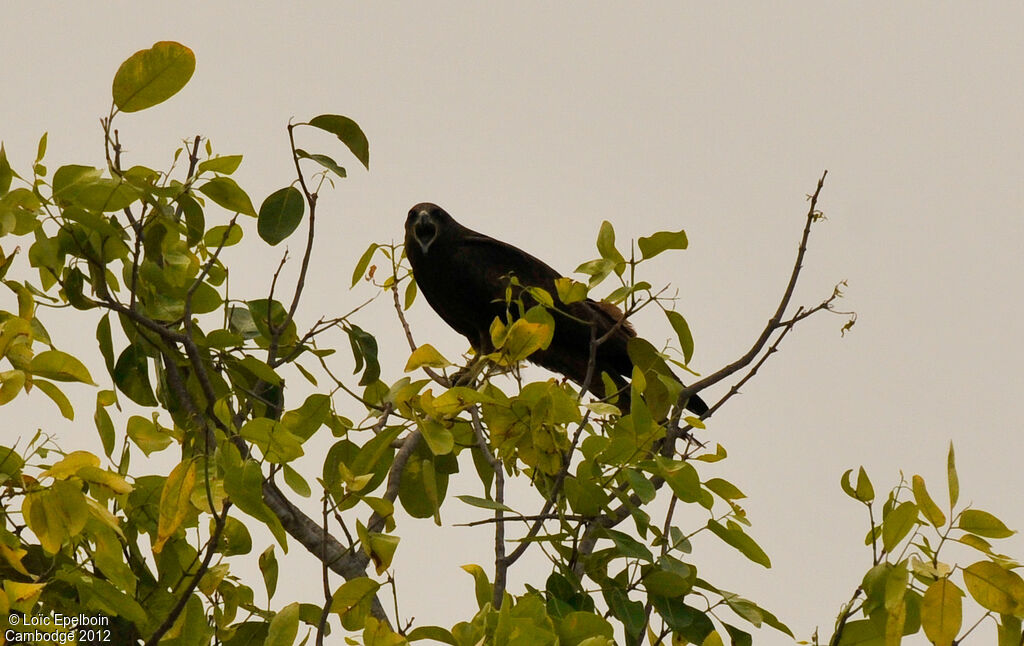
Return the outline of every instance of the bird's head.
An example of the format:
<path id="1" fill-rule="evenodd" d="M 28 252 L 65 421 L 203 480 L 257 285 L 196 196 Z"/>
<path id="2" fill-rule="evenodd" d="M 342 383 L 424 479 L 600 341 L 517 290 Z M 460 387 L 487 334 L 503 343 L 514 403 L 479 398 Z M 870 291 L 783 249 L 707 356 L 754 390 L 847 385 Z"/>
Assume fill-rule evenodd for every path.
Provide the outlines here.
<path id="1" fill-rule="evenodd" d="M 425 255 L 442 234 L 447 225 L 453 221 L 450 215 L 436 204 L 424 202 L 416 205 L 411 208 L 408 214 L 405 226 L 406 234 L 406 245 L 416 244 Z"/>

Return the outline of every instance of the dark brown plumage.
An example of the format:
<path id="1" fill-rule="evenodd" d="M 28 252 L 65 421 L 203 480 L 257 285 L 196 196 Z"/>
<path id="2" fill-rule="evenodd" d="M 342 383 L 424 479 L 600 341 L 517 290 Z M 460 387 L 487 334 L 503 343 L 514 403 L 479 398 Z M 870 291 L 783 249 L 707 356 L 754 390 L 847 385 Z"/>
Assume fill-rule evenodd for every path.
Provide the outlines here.
<path id="1" fill-rule="evenodd" d="M 514 275 L 521 285 L 542 288 L 557 299 L 554 281 L 562 275 L 542 261 L 513 246 L 467 228 L 457 222 L 443 208 L 431 203 L 420 203 L 410 209 L 405 226 L 405 252 L 411 264 L 418 287 L 432 307 L 448 325 L 467 338 L 476 352 L 491 352 L 490 326 L 495 317 L 505 320 L 507 312 L 505 297 L 510 275 Z M 552 310 L 555 321 L 554 335 L 549 347 L 530 355 L 529 361 L 565 376 L 581 386 L 586 378 L 592 325 L 596 326 L 596 336 L 601 337 L 615 326 L 621 314 L 613 305 L 587 299 L 567 305 L 556 301 L 557 309 L 567 312 L 568 316 Z M 597 351 L 595 370 L 588 389 L 598 397 L 607 396 L 600 374 L 605 371 L 621 389 L 629 383 L 623 378 L 632 374 L 633 365 L 627 350 L 628 341 L 637 334 L 625 321 Z M 698 415 L 707 411 L 707 406 L 698 396 L 692 396 L 687 407 Z"/>

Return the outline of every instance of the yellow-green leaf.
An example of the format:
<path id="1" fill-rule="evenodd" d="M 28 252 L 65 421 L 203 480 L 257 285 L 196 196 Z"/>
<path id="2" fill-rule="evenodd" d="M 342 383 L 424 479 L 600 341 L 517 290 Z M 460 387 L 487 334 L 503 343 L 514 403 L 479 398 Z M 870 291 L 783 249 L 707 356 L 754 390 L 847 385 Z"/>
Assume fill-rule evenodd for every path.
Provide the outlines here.
<path id="1" fill-rule="evenodd" d="M 47 489 L 28 494 L 25 498 L 22 509 L 22 513 L 29 527 L 39 540 L 43 548 L 50 553 L 58 553 L 65 541 L 80 534 L 90 516 L 85 497 L 80 490 L 80 485 L 65 481 L 56 481 Z"/>
<path id="2" fill-rule="evenodd" d="M 405 372 L 410 372 L 424 366 L 435 368 L 444 368 L 452 365 L 445 357 L 430 344 L 423 344 L 416 348 L 410 356 L 405 367 Z"/>
<path id="3" fill-rule="evenodd" d="M 159 553 L 168 539 L 175 533 L 187 516 L 191 507 L 189 500 L 196 481 L 196 466 L 194 461 L 188 460 L 177 464 L 166 480 L 161 495 L 159 507 L 158 538 L 153 547 L 153 552 Z"/>
<path id="4" fill-rule="evenodd" d="M 12 400 L 20 393 L 24 386 L 26 381 L 26 375 L 24 371 L 20 370 L 10 370 L 8 371 L 0 372 L 0 405 L 6 404 Z"/>
<path id="5" fill-rule="evenodd" d="M 201 186 L 197 189 L 220 206 L 230 211 L 256 217 L 257 214 L 248 195 L 233 179 L 223 176 L 217 176 Z"/>
<path id="6" fill-rule="evenodd" d="M 488 578 L 487 574 L 479 565 L 473 564 L 467 564 L 460 567 L 465 571 L 471 575 L 474 579 L 475 594 L 478 604 L 481 608 L 486 604 L 492 602 L 493 591 L 493 587 Z"/>
<path id="7" fill-rule="evenodd" d="M 555 284 L 556 292 L 560 301 L 564 304 L 570 304 L 575 302 L 579 302 L 587 298 L 588 289 L 586 285 L 567 277 L 560 277 L 555 280 Z"/>
<path id="8" fill-rule="evenodd" d="M 95 385 L 86 367 L 77 358 L 58 350 L 46 350 L 34 356 L 29 365 L 29 370 L 33 375 L 57 381 L 75 381 Z"/>
<path id="9" fill-rule="evenodd" d="M 694 350 L 694 341 L 690 330 L 688 324 L 683 316 L 677 312 L 666 310 L 665 313 L 669 321 L 679 340 L 685 363 L 689 363 L 692 357 Z"/>
<path id="10" fill-rule="evenodd" d="M 1009 529 L 1003 522 L 993 515 L 985 511 L 973 509 L 968 509 L 961 514 L 958 525 L 959 528 L 971 533 L 990 538 L 1006 538 L 1017 532 Z"/>
<path id="11" fill-rule="evenodd" d="M 74 410 L 67 396 L 53 383 L 40 379 L 33 380 L 33 385 L 50 398 L 58 407 L 63 417 L 69 420 L 74 420 Z M 1 397 L 0 403 L 3 403 Z M 3 375 L 0 375 L 1 380 Z"/>
<path id="12" fill-rule="evenodd" d="M 918 506 L 925 517 L 934 527 L 940 527 L 945 524 L 946 520 L 945 514 L 941 510 L 936 504 L 927 491 L 924 480 L 920 475 L 914 475 L 912 479 L 912 488 L 915 500 Z"/>
<path id="13" fill-rule="evenodd" d="M 442 424 L 430 419 L 420 419 L 418 427 L 431 452 L 435 455 L 445 455 L 452 452 L 454 446 L 454 437 L 449 429 L 445 428 Z"/>
<path id="14" fill-rule="evenodd" d="M 346 614 L 357 612 L 364 606 L 368 609 L 370 602 L 380 587 L 379 583 L 366 577 L 359 577 L 350 580 L 340 586 L 332 596 L 330 611 L 339 614 L 344 618 Z"/>
<path id="15" fill-rule="evenodd" d="M 243 155 L 229 155 L 225 156 L 219 156 L 205 160 L 198 165 L 197 169 L 199 173 L 207 171 L 223 174 L 232 174 L 239 166 L 243 158 Z"/>
<path id="16" fill-rule="evenodd" d="M 243 229 L 236 223 L 226 225 L 218 225 L 210 228 L 203 237 L 204 244 L 210 249 L 214 249 L 220 247 L 228 247 L 237 244 L 243 238 Z"/>
<path id="17" fill-rule="evenodd" d="M 113 472 L 93 466 L 85 466 L 78 470 L 78 477 L 87 482 L 105 487 L 115 494 L 121 494 L 130 493 L 133 489 L 132 485 L 119 475 Z"/>
<path id="18" fill-rule="evenodd" d="M 298 631 L 300 605 L 297 601 L 289 604 L 276 613 L 270 622 L 266 639 L 263 642 L 264 646 L 292 646 Z"/>
<path id="19" fill-rule="evenodd" d="M 122 112 L 135 112 L 159 104 L 174 95 L 187 84 L 195 71 L 195 55 L 190 49 L 176 42 L 162 41 L 154 44 L 151 48 L 138 51 L 122 63 L 114 77 L 112 88 L 113 102 Z"/>
<path id="20" fill-rule="evenodd" d="M 616 274 L 621 276 L 625 267 L 625 261 L 622 255 L 615 246 L 615 232 L 612 224 L 607 221 L 603 221 L 600 227 L 596 246 L 603 259 L 614 263 L 614 270 Z"/>
<path id="21" fill-rule="evenodd" d="M 1024 611 L 1024 582 L 1019 575 L 991 561 L 980 561 L 966 568 L 963 573 L 964 582 L 970 595 L 984 608 L 1002 614 L 1013 614 Z"/>
<path id="22" fill-rule="evenodd" d="M 886 516 L 882 524 L 882 538 L 883 546 L 887 551 L 892 552 L 895 546 L 909 534 L 918 521 L 918 509 L 914 503 L 907 501 L 899 505 Z"/>
<path id="23" fill-rule="evenodd" d="M 642 237 L 638 239 L 638 245 L 645 260 L 653 257 L 668 249 L 686 249 L 688 246 L 688 240 L 684 229 L 677 232 L 662 231 L 655 233 L 648 237 Z"/>
<path id="24" fill-rule="evenodd" d="M 100 458 L 90 452 L 79 450 L 67 454 L 64 458 L 50 468 L 40 474 L 39 478 L 51 477 L 57 480 L 64 480 L 70 477 L 77 475 L 80 470 L 85 467 L 98 467 L 100 463 Z"/>
<path id="25" fill-rule="evenodd" d="M 154 421 L 140 416 L 131 416 L 127 423 L 127 435 L 147 456 L 154 452 L 161 451 L 171 444 L 172 438 L 169 434 L 161 430 Z"/>
<path id="26" fill-rule="evenodd" d="M 379 246 L 379 243 L 372 243 L 364 252 L 358 261 L 353 272 L 351 286 L 349 287 L 354 287 L 364 275 L 374 254 Z M 410 279 L 411 284 L 415 282 Z"/>
<path id="27" fill-rule="evenodd" d="M 951 441 L 950 444 L 947 459 L 947 474 L 950 503 L 950 508 L 954 507 L 957 503 L 959 494 L 959 483 L 955 463 L 955 455 L 953 445 Z"/>
<path id="28" fill-rule="evenodd" d="M 947 578 L 941 578 L 932 583 L 924 593 L 921 611 L 921 623 L 927 638 L 937 646 L 951 646 L 959 631 L 962 623 L 962 602 L 963 592 L 952 582 Z"/>
<path id="29" fill-rule="evenodd" d="M 34 606 L 46 583 L 26 583 L 8 580 L 3 580 L 3 586 L 5 595 L 10 601 L 10 609 L 19 611 L 23 613 L 29 613 Z"/>

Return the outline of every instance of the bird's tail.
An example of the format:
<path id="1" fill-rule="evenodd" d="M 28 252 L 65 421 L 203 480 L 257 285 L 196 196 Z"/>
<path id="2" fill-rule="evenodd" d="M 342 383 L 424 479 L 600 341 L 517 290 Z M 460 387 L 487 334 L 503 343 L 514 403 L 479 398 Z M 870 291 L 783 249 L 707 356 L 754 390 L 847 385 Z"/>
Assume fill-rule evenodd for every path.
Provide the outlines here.
<path id="1" fill-rule="evenodd" d="M 613 379 L 619 388 L 617 406 L 625 414 L 629 413 L 631 406 L 631 391 L 630 382 L 620 377 Z M 700 417 L 709 411 L 709 407 L 703 399 L 697 394 L 692 394 L 687 401 L 685 409 Z"/>

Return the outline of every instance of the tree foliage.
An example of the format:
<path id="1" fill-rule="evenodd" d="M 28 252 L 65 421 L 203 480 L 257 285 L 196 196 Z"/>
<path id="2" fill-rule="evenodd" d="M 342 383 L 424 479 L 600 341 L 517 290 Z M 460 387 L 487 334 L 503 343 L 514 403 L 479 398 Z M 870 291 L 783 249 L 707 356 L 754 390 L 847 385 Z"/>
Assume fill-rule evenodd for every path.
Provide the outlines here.
<path id="1" fill-rule="evenodd" d="M 771 566 L 740 503 L 745 494 L 715 470 L 727 450 L 697 440 L 705 420 L 681 413 L 689 395 L 736 375 L 736 382 L 705 419 L 752 377 L 795 325 L 818 311 L 831 310 L 840 290 L 814 307 L 789 309 L 825 176 L 811 197 L 796 263 L 779 305 L 763 332 L 735 362 L 684 387 L 668 376 L 668 363 L 687 371 L 695 341 L 673 298 L 638 277 L 656 255 L 688 247 L 685 231 L 656 232 L 621 250 L 610 222 L 600 225 L 596 258 L 579 265 L 586 282 L 561 279 L 556 294 L 529 292 L 540 306 L 491 327 L 495 353 L 463 363 L 415 341 L 404 315 L 418 294 L 400 245 L 372 244 L 357 262 L 352 278 L 393 301 L 411 349 L 404 375 L 387 374 L 378 360 L 378 342 L 358 308 L 300 330 L 297 319 L 314 244 L 318 197 L 322 188 L 347 175 L 329 154 L 299 149 L 295 137 L 316 129 L 332 134 L 368 170 L 369 142 L 355 120 L 327 113 L 286 127 L 296 177 L 257 203 L 232 177 L 243 156 L 215 155 L 210 141 L 197 136 L 176 152 L 165 171 L 128 163 L 115 123 L 122 115 L 156 106 L 184 88 L 196 66 L 192 51 L 178 43 L 162 42 L 131 56 L 114 75 L 111 110 L 103 121 L 106 166 L 63 165 L 49 174 L 44 133 L 29 174 L 16 173 L 0 146 L 0 277 L 11 295 L 0 314 L 0 405 L 40 391 L 67 420 L 79 413 L 66 392 L 87 387 L 95 393 L 96 451 L 65 451 L 44 432 L 0 446 L 0 569 L 4 631 L 28 617 L 86 616 L 106 619 L 97 638 L 124 644 L 321 644 L 332 627 L 367 645 L 426 640 L 464 646 L 479 644 L 752 643 L 754 627 L 793 634 L 770 610 L 703 577 L 691 540 L 699 532 L 716 537 L 759 566 Z M 919 476 L 893 490 L 870 526 L 873 566 L 839 617 L 832 644 L 889 643 L 921 630 L 933 643 L 953 643 L 962 633 L 964 592 L 999 623 L 1001 644 L 1020 643 L 1024 588 L 1012 562 L 989 544 L 1011 531 L 983 510 L 957 508 L 958 484 L 950 450 L 948 509 L 937 506 Z M 661 308 L 678 339 L 667 347 L 637 344 L 630 410 L 619 411 L 614 401 L 587 402 L 573 386 L 555 380 L 525 382 L 517 365 L 551 338 L 551 309 L 599 293 L 631 315 L 643 307 Z M 413 624 L 383 607 L 399 537 L 423 518 L 442 524 L 446 504 L 469 504 L 495 532 L 494 564 L 465 564 L 477 601 L 453 627 Z M 272 247 L 306 227 L 299 275 L 289 290 L 275 277 L 264 293 L 237 294 L 221 252 L 254 232 Z M 321 561 L 321 601 L 275 603 L 282 553 L 299 546 Z M 76 327 L 94 329 L 100 357 L 77 357 L 60 349 L 45 327 L 59 309 L 72 310 Z M 552 565 L 517 595 L 506 589 L 507 574 L 529 550 L 542 552 Z M 312 436 L 334 438 L 319 473 L 302 473 L 292 465 Z M 343 331 L 355 363 L 355 375 L 338 377 L 335 349 L 323 343 L 326 330 Z M 938 552 L 951 541 L 967 546 L 985 558 L 962 569 L 942 563 Z M 844 476 L 843 490 L 873 511 L 874 489 L 862 469 L 855 483 Z M 478 495 L 448 496 L 449 479 L 460 471 L 479 482 Z M 516 478 L 530 481 L 536 501 L 506 500 L 507 482 Z M 249 527 L 265 525 L 274 542 L 256 546 Z M 257 550 L 260 578 L 236 564 Z M 174 453 L 171 469 L 158 470 L 148 456 Z M 98 378 L 87 366 L 102 365 L 108 375 Z M 319 519 L 307 510 L 319 498 Z M 256 603 L 261 589 L 272 602 Z"/>

